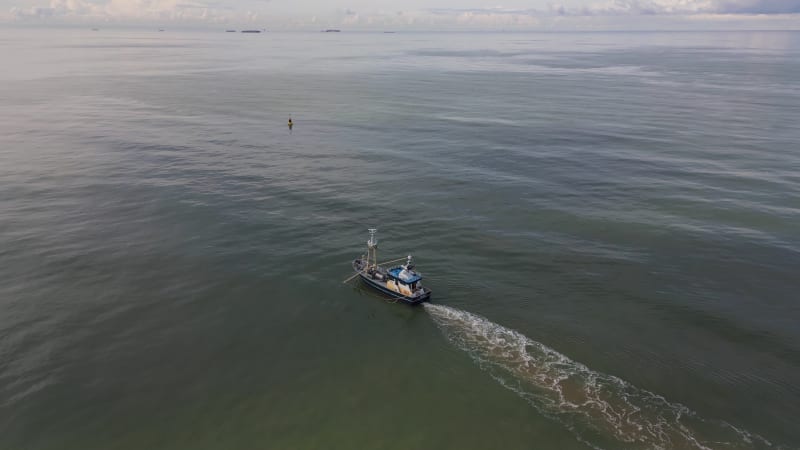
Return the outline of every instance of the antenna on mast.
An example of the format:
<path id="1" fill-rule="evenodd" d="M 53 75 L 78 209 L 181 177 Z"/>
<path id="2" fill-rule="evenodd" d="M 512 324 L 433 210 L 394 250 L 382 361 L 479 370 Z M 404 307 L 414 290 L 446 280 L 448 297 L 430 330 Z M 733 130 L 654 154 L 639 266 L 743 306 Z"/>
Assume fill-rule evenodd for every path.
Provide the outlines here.
<path id="1" fill-rule="evenodd" d="M 368 248 L 367 261 L 367 265 L 377 269 L 377 246 L 378 242 L 375 236 L 377 229 L 375 228 L 368 229 L 370 234 L 370 238 L 367 242 Z"/>

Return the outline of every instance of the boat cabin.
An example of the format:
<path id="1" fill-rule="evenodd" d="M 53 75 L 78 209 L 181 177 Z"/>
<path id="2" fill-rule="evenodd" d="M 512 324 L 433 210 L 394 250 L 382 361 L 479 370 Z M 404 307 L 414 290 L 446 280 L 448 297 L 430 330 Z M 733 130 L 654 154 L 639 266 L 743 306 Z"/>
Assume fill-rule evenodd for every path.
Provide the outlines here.
<path id="1" fill-rule="evenodd" d="M 387 285 L 389 288 L 404 295 L 410 296 L 420 289 L 422 284 L 421 282 L 422 278 L 421 275 L 413 271 L 413 267 L 409 265 L 405 265 L 392 268 L 387 271 L 388 278 Z"/>

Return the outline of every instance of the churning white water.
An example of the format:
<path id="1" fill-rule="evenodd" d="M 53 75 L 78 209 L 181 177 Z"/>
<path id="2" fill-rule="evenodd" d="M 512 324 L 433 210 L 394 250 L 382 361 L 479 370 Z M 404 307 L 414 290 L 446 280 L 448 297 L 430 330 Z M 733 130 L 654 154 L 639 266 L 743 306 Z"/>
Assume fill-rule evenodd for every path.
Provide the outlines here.
<path id="1" fill-rule="evenodd" d="M 505 387 L 515 392 L 543 414 L 567 426 L 580 440 L 613 448 L 659 448 L 664 449 L 683 448 L 706 449 L 773 448 L 771 443 L 725 422 L 702 419 L 683 405 L 672 403 L 657 394 L 638 388 L 619 378 L 594 371 L 547 346 L 475 314 L 442 305 L 426 304 L 425 308 L 448 340 L 465 352 L 484 370 Z"/>

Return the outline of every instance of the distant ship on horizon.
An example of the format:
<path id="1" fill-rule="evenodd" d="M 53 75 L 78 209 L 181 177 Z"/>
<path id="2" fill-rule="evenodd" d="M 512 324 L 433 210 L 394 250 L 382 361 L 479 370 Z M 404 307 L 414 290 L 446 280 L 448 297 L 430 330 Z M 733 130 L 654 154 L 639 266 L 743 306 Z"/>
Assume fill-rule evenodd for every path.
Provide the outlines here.
<path id="1" fill-rule="evenodd" d="M 261 30 L 256 30 L 252 29 L 250 30 L 242 30 L 241 33 L 260 33 L 263 31 Z"/>
<path id="2" fill-rule="evenodd" d="M 337 33 L 342 31 L 339 29 L 327 29 L 322 31 L 328 33 L 336 32 Z"/>

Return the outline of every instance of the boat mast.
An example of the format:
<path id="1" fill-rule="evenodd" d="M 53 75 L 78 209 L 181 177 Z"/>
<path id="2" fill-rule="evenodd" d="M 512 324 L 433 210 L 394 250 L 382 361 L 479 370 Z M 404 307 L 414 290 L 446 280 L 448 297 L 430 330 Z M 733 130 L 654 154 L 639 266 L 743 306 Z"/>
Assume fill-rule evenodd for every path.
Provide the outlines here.
<path id="1" fill-rule="evenodd" d="M 378 242 L 375 236 L 377 229 L 372 228 L 368 230 L 370 234 L 370 238 L 367 243 L 368 247 L 367 262 L 367 266 L 370 267 L 377 268 L 377 246 Z"/>

